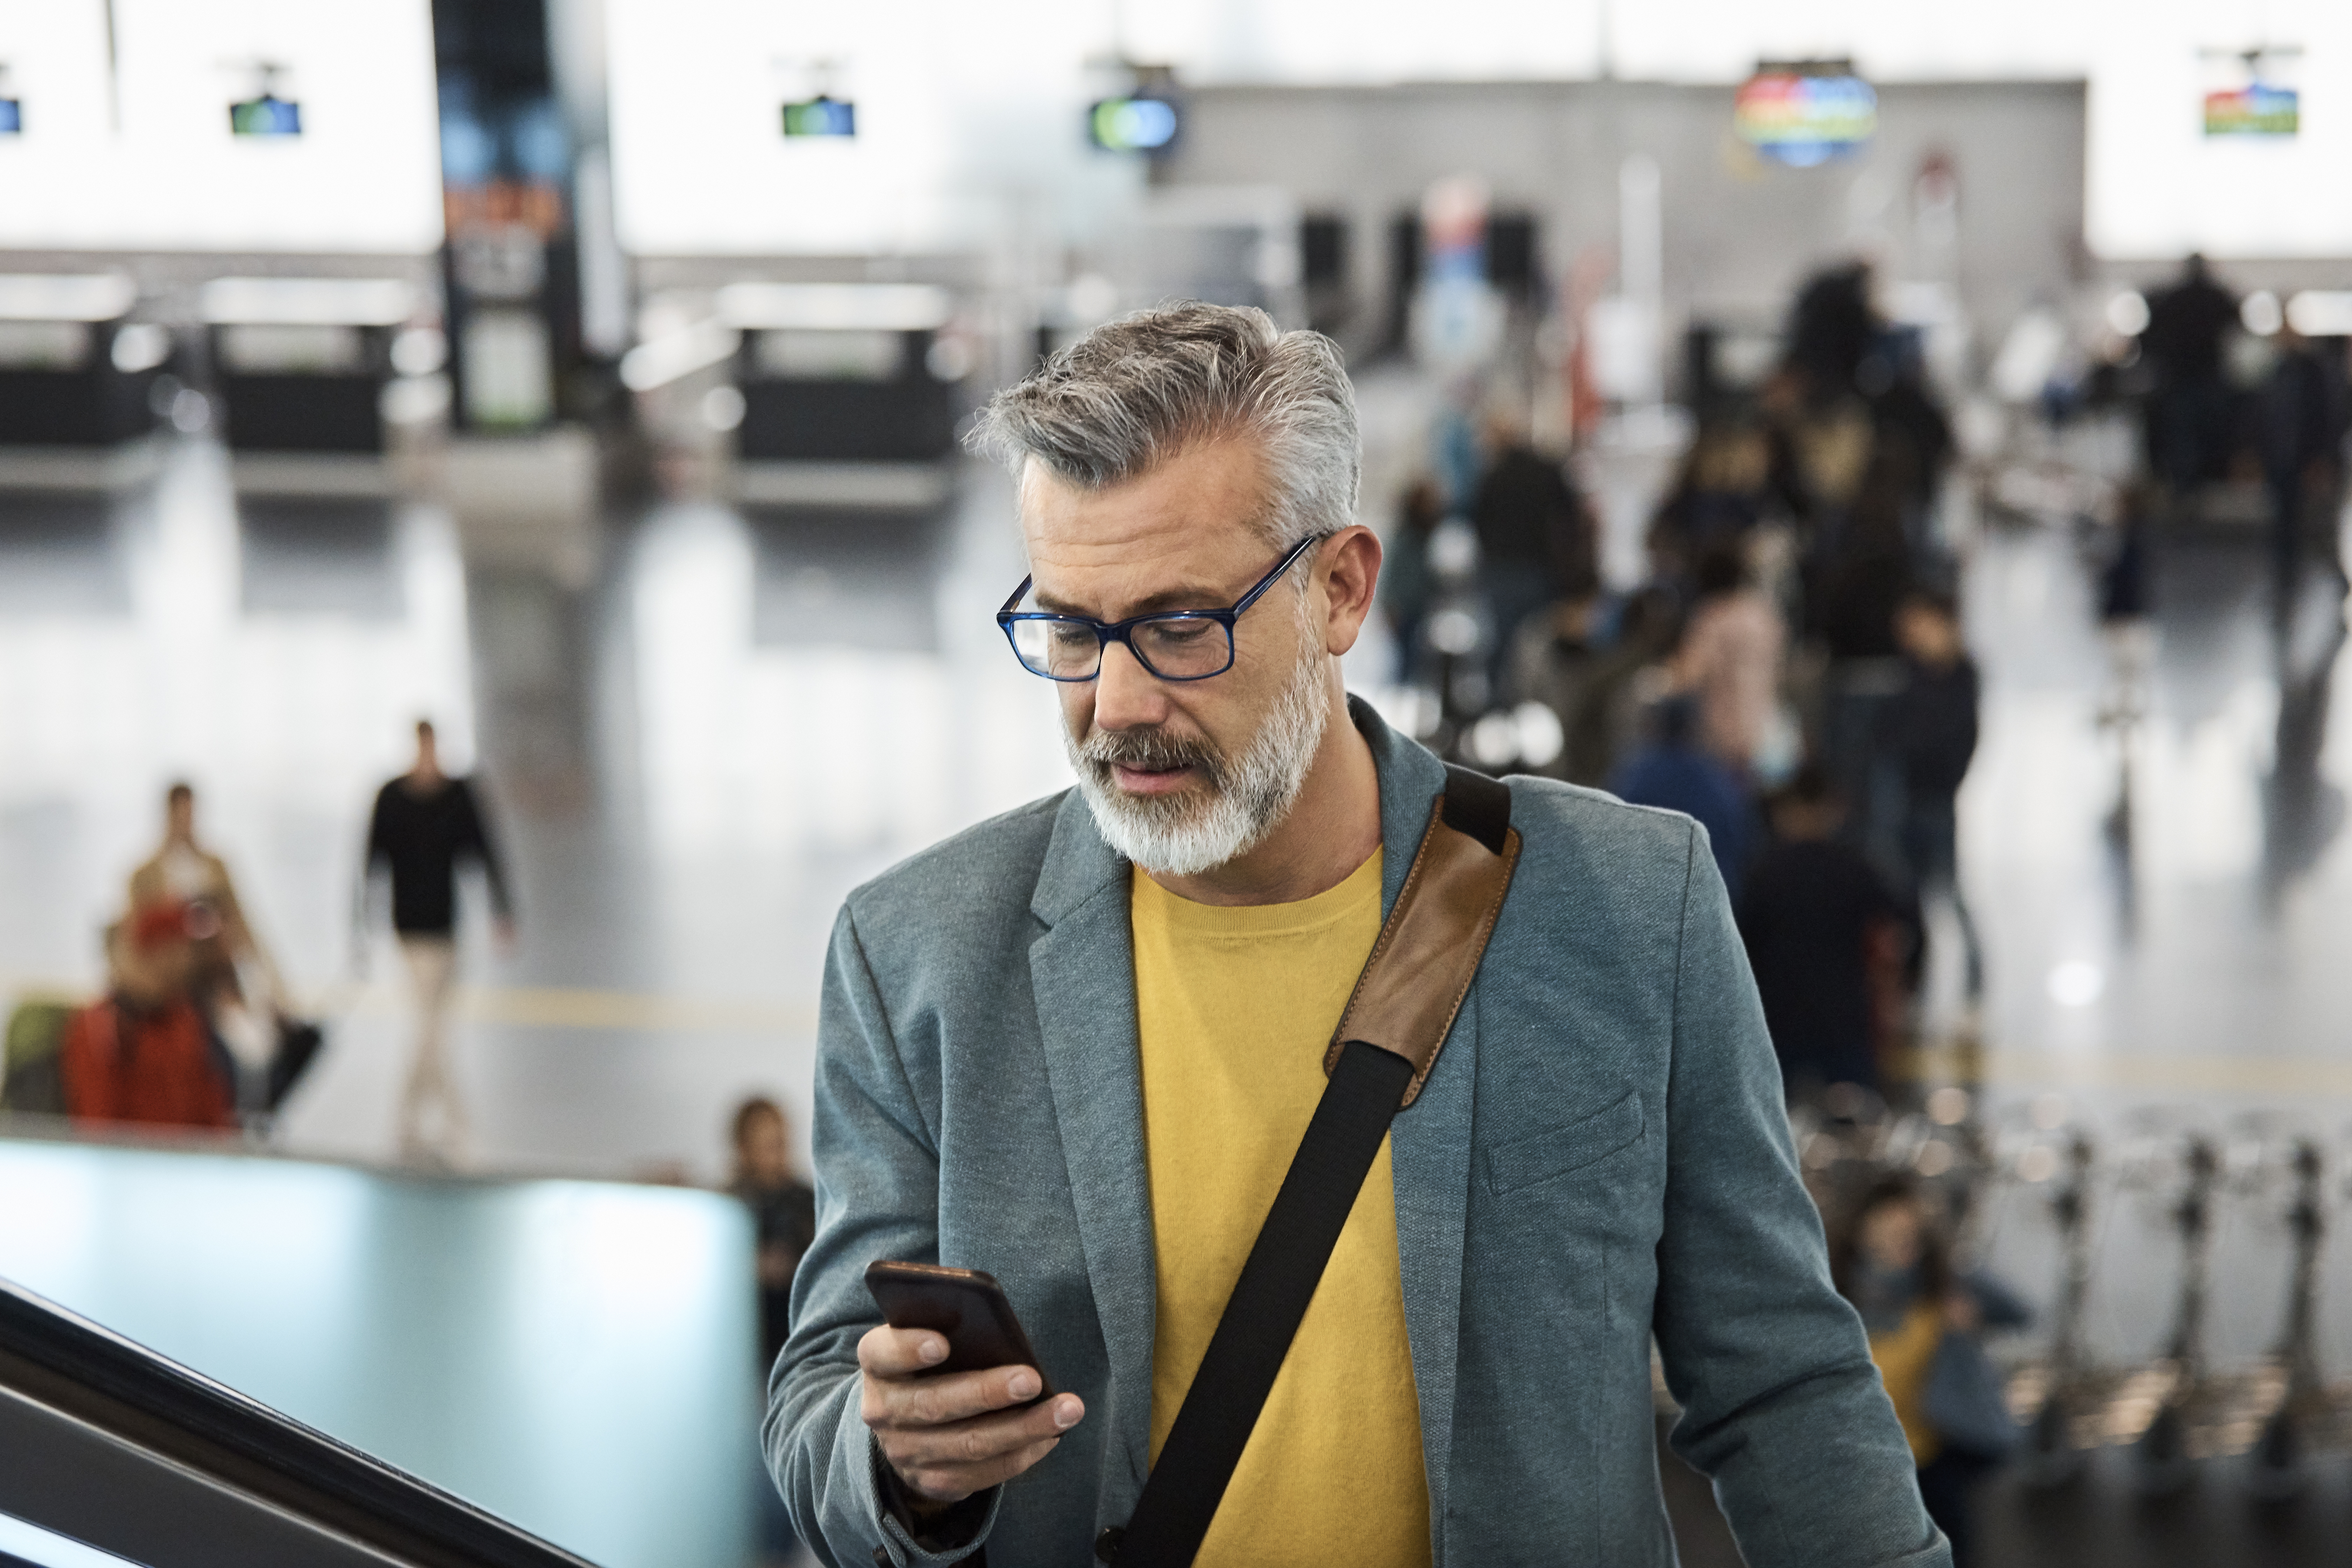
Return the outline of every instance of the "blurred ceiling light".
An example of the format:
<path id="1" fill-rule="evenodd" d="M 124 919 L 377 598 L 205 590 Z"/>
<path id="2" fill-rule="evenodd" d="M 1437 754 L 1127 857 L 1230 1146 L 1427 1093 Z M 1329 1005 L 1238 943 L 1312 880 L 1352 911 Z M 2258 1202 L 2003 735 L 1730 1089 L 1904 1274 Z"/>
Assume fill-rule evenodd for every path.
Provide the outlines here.
<path id="1" fill-rule="evenodd" d="M 740 426 L 746 412 L 746 400 L 742 393 L 733 385 L 719 385 L 706 392 L 700 403 L 700 413 L 704 423 L 716 432 L 730 432 Z"/>
<path id="2" fill-rule="evenodd" d="M 1483 716 L 1472 726 L 1468 748 L 1474 759 L 1484 767 L 1492 769 L 1504 767 L 1517 760 L 1519 739 L 1518 730 L 1512 715 L 1505 711 L 1493 711 Z"/>
<path id="3" fill-rule="evenodd" d="M 172 352 L 172 334 L 166 327 L 155 322 L 135 322 L 123 325 L 114 335 L 110 356 L 116 371 L 128 374 L 137 374 L 163 363 Z"/>
<path id="4" fill-rule="evenodd" d="M 2241 306 L 2241 321 L 2246 331 L 2259 337 L 2267 337 L 2275 334 L 2284 323 L 2284 315 L 2276 294 L 2266 289 L 2248 295 Z"/>
<path id="5" fill-rule="evenodd" d="M 1066 305 L 1073 325 L 1090 326 L 1106 321 L 1117 310 L 1119 296 L 1118 285 L 1101 273 L 1088 272 L 1072 280 L 1065 294 Z"/>
<path id="6" fill-rule="evenodd" d="M 386 384 L 379 397 L 379 411 L 387 424 L 408 428 L 433 423 L 446 417 L 452 405 L 453 389 L 447 377 L 436 374 L 398 376 Z"/>
<path id="7" fill-rule="evenodd" d="M 944 325 L 952 314 L 952 300 L 947 289 L 929 285 L 740 282 L 724 286 L 717 291 L 715 305 L 720 323 L 740 330 L 807 329 L 812 330 L 929 331 Z"/>
<path id="8" fill-rule="evenodd" d="M 231 277 L 214 279 L 203 288 L 200 305 L 203 319 L 212 324 L 277 324 L 392 326 L 405 321 L 416 306 L 416 289 L 405 280 L 394 279 L 269 278 Z"/>
<path id="9" fill-rule="evenodd" d="M 436 328 L 419 327 L 404 330 L 394 338 L 390 351 L 392 367 L 403 376 L 427 376 L 444 367 L 447 358 L 447 340 L 444 332 Z"/>
<path id="10" fill-rule="evenodd" d="M 0 320 L 28 321 L 103 321 L 118 319 L 128 312 L 137 297 L 136 286 L 129 277 L 114 273 L 83 275 L 18 274 L 0 275 Z"/>
<path id="11" fill-rule="evenodd" d="M 1511 715 L 1516 730 L 1516 749 L 1517 759 L 1531 768 L 1541 768 L 1557 760 L 1565 747 L 1565 733 L 1556 711 L 1544 702 L 1529 700 L 1517 705 Z"/>
<path id="12" fill-rule="evenodd" d="M 621 360 L 619 373 L 623 384 L 635 393 L 649 391 L 729 359 L 736 353 L 740 342 L 740 332 L 717 321 L 705 321 L 642 343 L 627 352 Z"/>
<path id="13" fill-rule="evenodd" d="M 2051 970 L 2047 978 L 2048 994 L 2057 1005 L 2069 1008 L 2088 1006 L 2098 1000 L 2105 989 L 2105 976 L 2097 964 L 2081 960 L 2072 960 L 2059 963 Z"/>
<path id="14" fill-rule="evenodd" d="M 2111 329 L 2123 337 L 2136 337 L 2145 331 L 2150 319 L 2150 310 L 2145 297 L 2136 289 L 2126 289 L 2116 294 L 2108 300 L 2105 309 L 2105 319 Z"/>
<path id="15" fill-rule="evenodd" d="M 2284 314 L 2287 324 L 2304 337 L 2329 337 L 2352 336 L 2352 290 L 2305 290 L 2297 292 L 2286 303 Z"/>
<path id="16" fill-rule="evenodd" d="M 1990 371 L 1990 382 L 1997 396 L 2008 404 L 2027 404 L 2039 397 L 2056 374 L 2069 342 L 2066 328 L 2053 310 L 2033 308 L 2020 317 L 2008 332 Z"/>

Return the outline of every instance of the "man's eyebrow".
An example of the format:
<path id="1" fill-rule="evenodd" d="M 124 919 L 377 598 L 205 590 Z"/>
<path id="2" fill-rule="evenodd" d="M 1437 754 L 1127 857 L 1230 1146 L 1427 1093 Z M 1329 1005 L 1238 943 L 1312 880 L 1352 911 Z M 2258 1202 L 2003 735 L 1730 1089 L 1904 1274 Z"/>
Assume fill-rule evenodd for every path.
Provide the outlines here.
<path id="1" fill-rule="evenodd" d="M 1230 591 L 1221 587 L 1182 586 L 1164 590 L 1142 599 L 1129 608 L 1128 615 L 1118 618 L 1176 610 L 1224 609 L 1231 605 Z M 1038 609 L 1053 614 L 1096 619 L 1087 610 L 1040 590 L 1033 595 Z"/>

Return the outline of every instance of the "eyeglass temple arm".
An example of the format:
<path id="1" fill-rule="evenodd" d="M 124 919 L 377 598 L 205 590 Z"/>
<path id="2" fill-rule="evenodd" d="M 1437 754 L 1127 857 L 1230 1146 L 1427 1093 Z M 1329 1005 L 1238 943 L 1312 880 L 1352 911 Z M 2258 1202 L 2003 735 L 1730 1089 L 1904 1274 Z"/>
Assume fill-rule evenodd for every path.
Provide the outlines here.
<path id="1" fill-rule="evenodd" d="M 1034 584 L 1034 575 L 1024 575 L 1020 584 L 1000 608 L 997 614 L 1002 616 L 1013 613 L 1023 598 L 1027 595 Z"/>

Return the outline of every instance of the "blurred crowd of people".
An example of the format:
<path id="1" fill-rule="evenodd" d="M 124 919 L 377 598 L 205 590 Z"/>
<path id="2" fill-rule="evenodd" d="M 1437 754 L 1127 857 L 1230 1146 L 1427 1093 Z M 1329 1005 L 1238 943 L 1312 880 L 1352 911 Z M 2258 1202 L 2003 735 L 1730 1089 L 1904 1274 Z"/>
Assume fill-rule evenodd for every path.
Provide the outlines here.
<path id="1" fill-rule="evenodd" d="M 198 838 L 194 787 L 176 781 L 166 790 L 163 842 L 130 876 L 121 915 L 104 930 L 105 984 L 95 1001 L 26 1000 L 11 1014 L 0 1110 L 64 1117 L 79 1125 L 227 1131 L 265 1129 L 310 1068 L 325 1040 L 320 1025 L 300 1016 L 275 962 L 250 922 L 226 860 Z M 446 1168 L 464 1160 L 468 1121 L 448 1063 L 447 1024 L 456 957 L 457 877 L 461 864 L 478 863 L 487 879 L 502 944 L 512 940 L 508 885 L 482 803 L 467 780 L 443 773 L 433 725 L 418 722 L 415 764 L 383 787 L 373 804 L 360 870 L 354 966 L 363 970 L 371 889 L 381 872 L 389 885 L 390 919 L 409 970 L 415 1005 L 415 1039 L 398 1114 L 398 1151 L 404 1163 Z"/>
<path id="2" fill-rule="evenodd" d="M 1891 325 L 1873 308 L 1870 273 L 1857 264 L 1816 275 L 1796 295 L 1779 365 L 1757 390 L 1700 397 L 1693 437 L 1647 533 L 1648 579 L 1617 593 L 1602 583 L 1594 512 L 1564 462 L 1532 447 L 1524 421 L 1504 413 L 1488 421 L 1486 467 L 1471 494 L 1450 498 L 1431 479 L 1407 489 L 1382 583 L 1399 650 L 1399 679 L 1439 693 L 1434 742 L 1465 760 L 1540 773 L 1689 814 L 1703 824 L 1738 912 L 1791 1094 L 1807 1096 L 1840 1081 L 1883 1089 L 1925 969 L 1925 908 L 1948 905 L 1968 998 L 1981 990 L 1982 963 L 1958 877 L 1956 797 L 1976 746 L 1979 679 L 1964 639 L 1958 563 L 1940 527 L 1939 498 L 1955 444 L 1913 331 Z M 1476 743 L 1479 717 L 1534 708 L 1556 722 L 1557 742 L 1497 759 Z"/>

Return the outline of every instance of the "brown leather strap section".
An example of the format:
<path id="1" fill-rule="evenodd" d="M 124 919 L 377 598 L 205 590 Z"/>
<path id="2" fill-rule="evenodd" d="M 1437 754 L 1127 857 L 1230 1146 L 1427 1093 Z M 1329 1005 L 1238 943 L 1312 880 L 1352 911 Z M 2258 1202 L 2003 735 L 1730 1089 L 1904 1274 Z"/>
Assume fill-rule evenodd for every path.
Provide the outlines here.
<path id="1" fill-rule="evenodd" d="M 1444 795 L 1437 799 L 1410 871 L 1326 1052 L 1326 1076 L 1333 1070 L 1347 1042 L 1360 1041 L 1403 1058 L 1414 1070 L 1399 1109 L 1411 1105 L 1423 1089 L 1476 972 L 1514 873 L 1522 841 L 1516 829 L 1507 830 L 1501 854 L 1444 822 Z"/>

